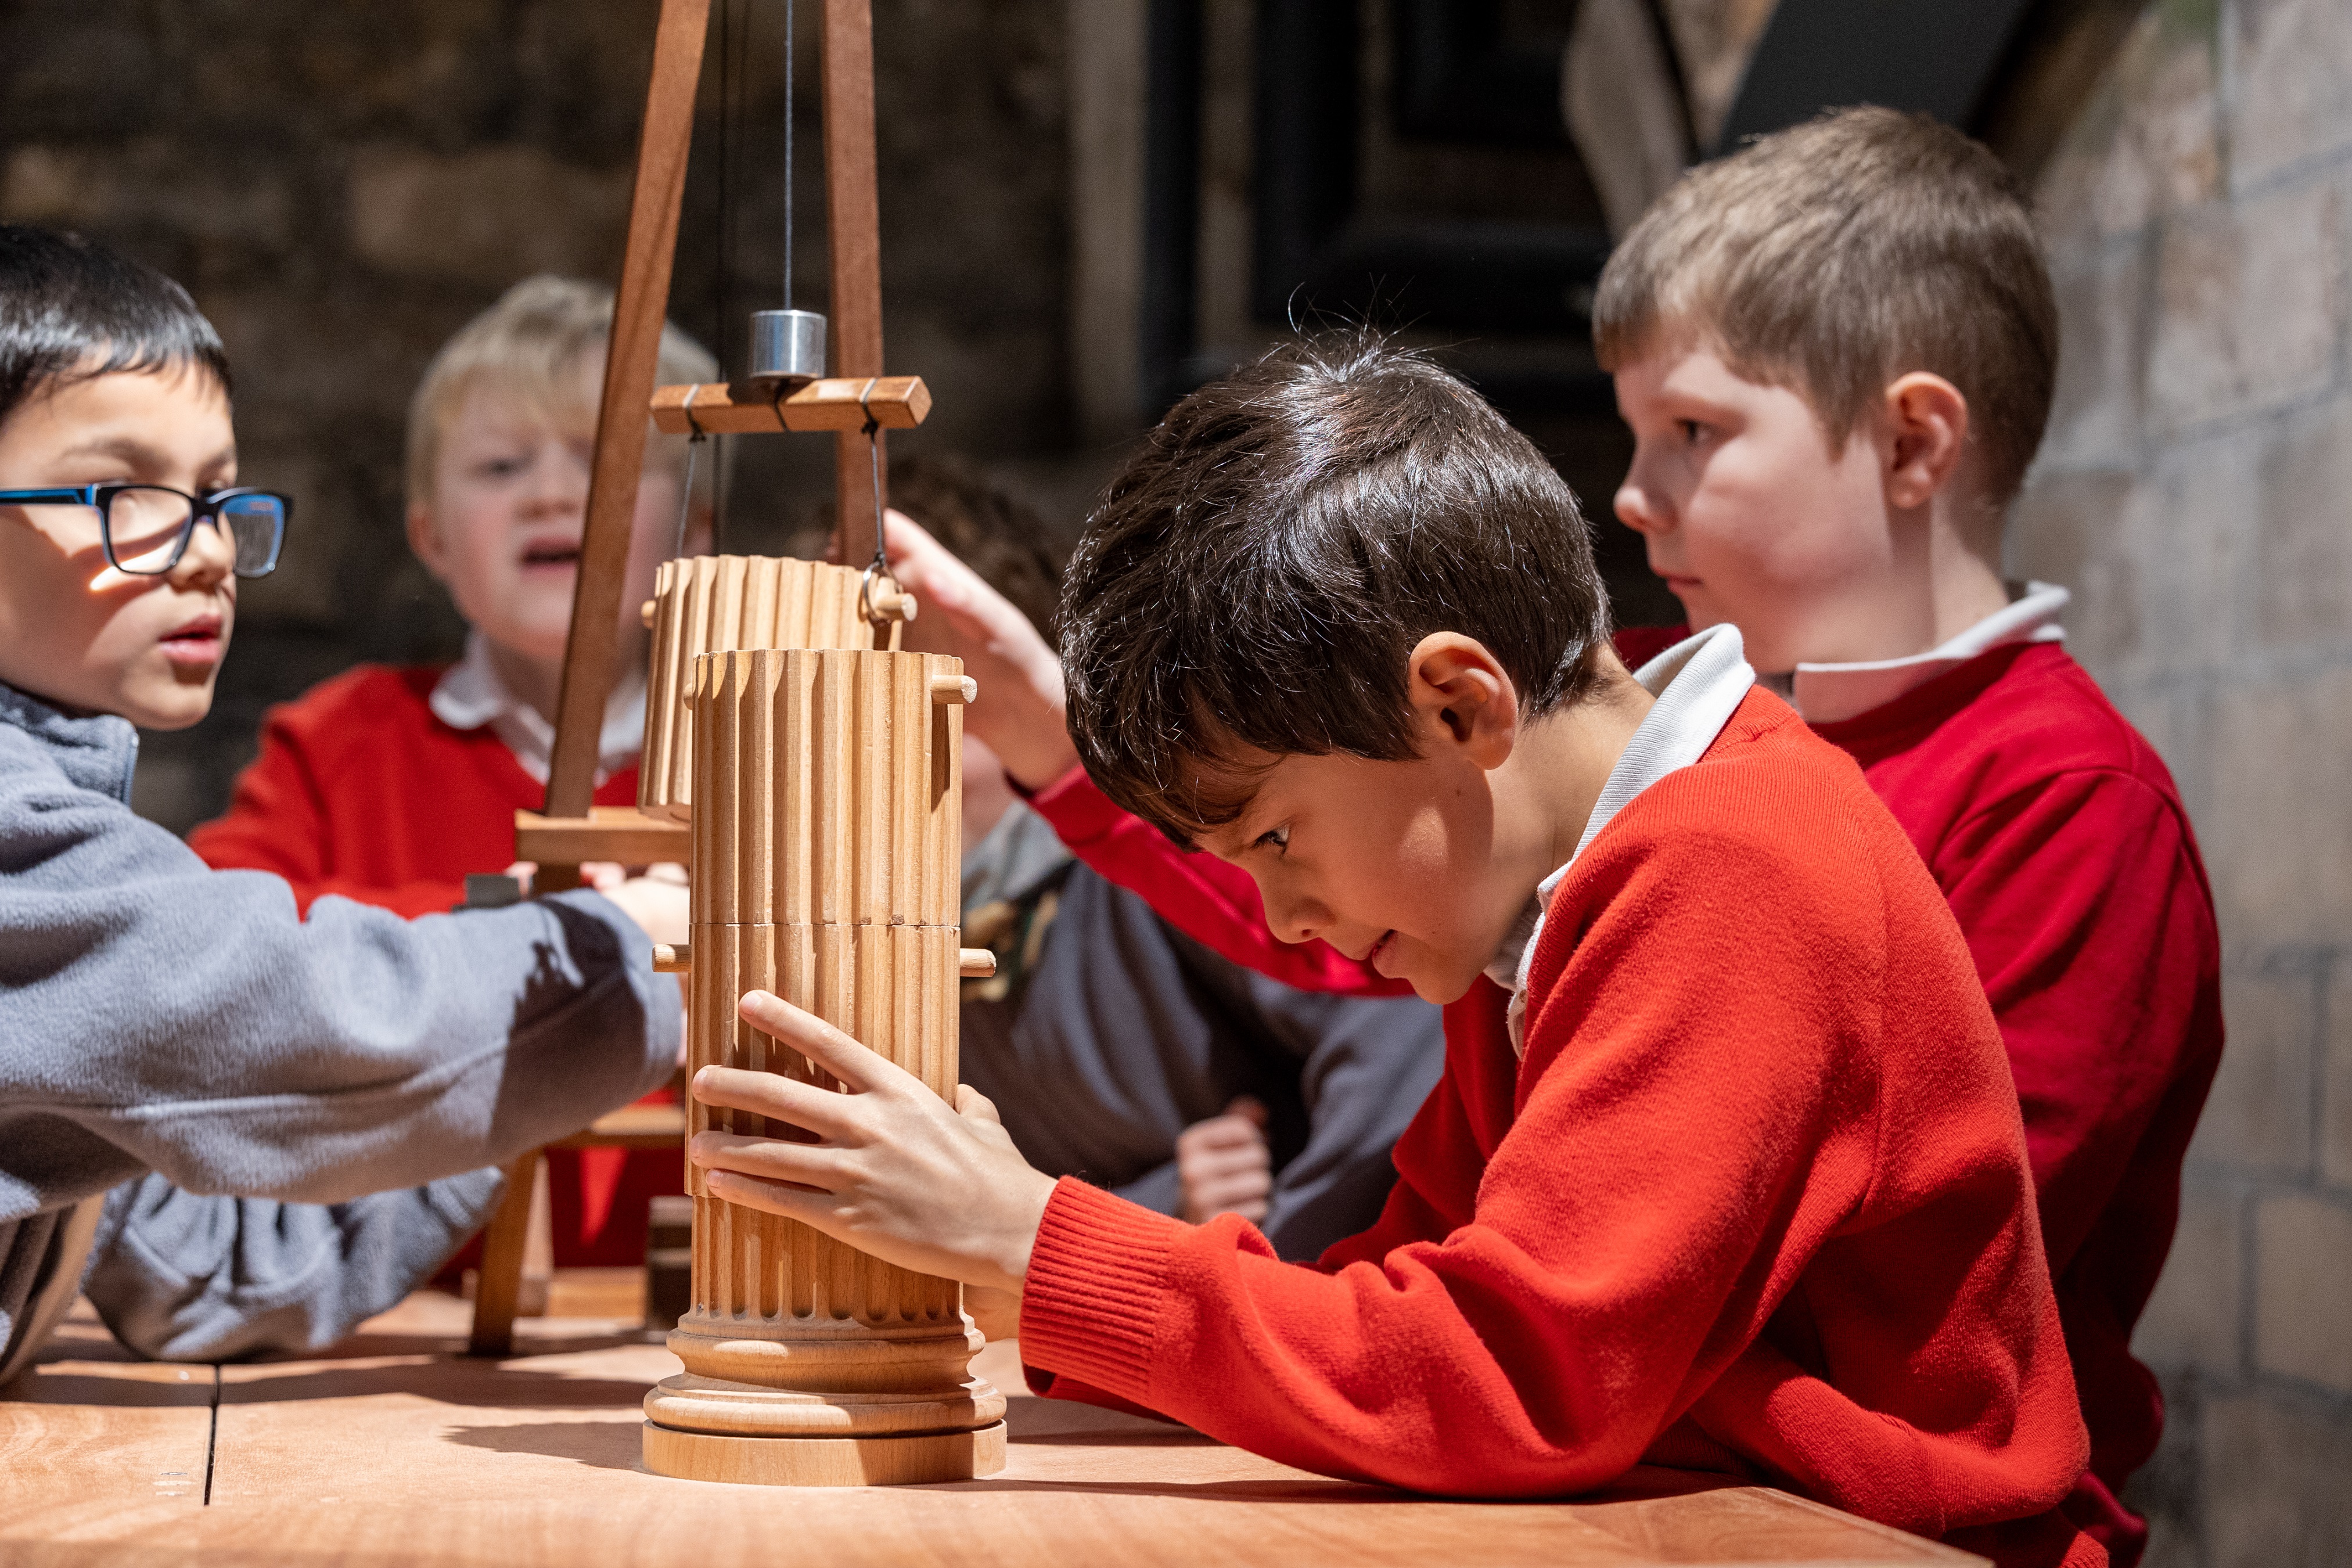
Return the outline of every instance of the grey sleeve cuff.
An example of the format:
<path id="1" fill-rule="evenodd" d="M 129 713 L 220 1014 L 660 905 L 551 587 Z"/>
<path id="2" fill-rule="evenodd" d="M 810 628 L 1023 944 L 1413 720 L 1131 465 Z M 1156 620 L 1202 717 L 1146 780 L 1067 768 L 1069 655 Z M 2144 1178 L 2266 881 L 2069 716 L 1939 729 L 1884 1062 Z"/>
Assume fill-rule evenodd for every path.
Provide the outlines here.
<path id="1" fill-rule="evenodd" d="M 501 1173 L 493 1166 L 410 1188 L 325 1205 L 190 1194 L 152 1174 L 112 1192 L 84 1289 L 110 1329 L 127 1348 L 158 1360 L 189 1361 L 228 1359 L 273 1351 L 318 1351 L 344 1337 L 367 1318 L 387 1310 L 428 1279 L 485 1220 L 503 1190 Z"/>

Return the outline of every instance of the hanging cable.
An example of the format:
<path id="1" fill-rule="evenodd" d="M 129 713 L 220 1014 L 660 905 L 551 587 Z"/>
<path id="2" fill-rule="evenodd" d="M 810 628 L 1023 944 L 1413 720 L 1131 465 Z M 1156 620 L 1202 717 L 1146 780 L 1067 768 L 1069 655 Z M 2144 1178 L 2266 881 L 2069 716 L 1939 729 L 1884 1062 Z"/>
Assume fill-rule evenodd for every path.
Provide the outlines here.
<path id="1" fill-rule="evenodd" d="M 783 204 L 782 305 L 787 310 L 793 308 L 793 256 L 794 19 L 793 0 L 784 0 Z"/>
<path id="2" fill-rule="evenodd" d="M 709 438 L 691 411 L 699 388 L 698 384 L 688 387 L 683 409 L 691 432 L 682 483 L 679 511 L 671 558 L 676 559 L 683 555 L 693 505 L 695 475 L 699 447 Z"/>

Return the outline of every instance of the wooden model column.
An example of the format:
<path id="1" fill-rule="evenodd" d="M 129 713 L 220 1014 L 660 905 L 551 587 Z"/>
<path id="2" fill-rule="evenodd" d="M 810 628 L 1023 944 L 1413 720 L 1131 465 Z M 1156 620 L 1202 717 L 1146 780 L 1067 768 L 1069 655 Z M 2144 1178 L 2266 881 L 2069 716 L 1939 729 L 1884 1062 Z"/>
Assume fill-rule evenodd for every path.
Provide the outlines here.
<path id="1" fill-rule="evenodd" d="M 689 686 L 693 756 L 690 1071 L 710 1063 L 779 1072 L 833 1086 L 803 1058 L 739 1021 L 736 1001 L 761 987 L 819 1015 L 951 1097 L 957 1079 L 961 706 L 969 691 L 956 658 L 887 651 L 772 649 L 700 655 Z M 667 1342 L 687 1368 L 646 1395 L 644 1462 L 656 1474 L 793 1486 L 940 1481 L 992 1472 L 1004 1462 L 1003 1396 L 968 1372 L 982 1341 L 961 1311 L 959 1285 L 883 1263 L 797 1223 L 714 1199 L 689 1168 L 695 1205 L 692 1308 Z M 694 1107 L 689 1127 L 792 1136 L 761 1118 Z"/>

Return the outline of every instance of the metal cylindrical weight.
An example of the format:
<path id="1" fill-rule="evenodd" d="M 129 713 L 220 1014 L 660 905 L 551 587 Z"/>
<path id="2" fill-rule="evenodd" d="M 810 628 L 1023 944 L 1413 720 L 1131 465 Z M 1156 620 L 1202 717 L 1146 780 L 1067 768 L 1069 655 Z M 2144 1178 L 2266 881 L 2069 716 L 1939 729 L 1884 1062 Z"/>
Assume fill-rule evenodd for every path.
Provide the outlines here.
<path id="1" fill-rule="evenodd" d="M 794 310 L 756 311 L 752 317 L 749 380 L 755 383 L 796 385 L 824 376 L 826 348 L 826 318 L 819 313 Z"/>

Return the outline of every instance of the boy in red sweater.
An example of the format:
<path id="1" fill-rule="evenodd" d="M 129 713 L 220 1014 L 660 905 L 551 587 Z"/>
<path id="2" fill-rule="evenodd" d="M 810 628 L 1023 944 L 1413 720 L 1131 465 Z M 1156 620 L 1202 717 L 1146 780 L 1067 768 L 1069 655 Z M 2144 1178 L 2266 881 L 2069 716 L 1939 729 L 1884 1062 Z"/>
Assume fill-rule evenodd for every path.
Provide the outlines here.
<path id="1" fill-rule="evenodd" d="M 2163 763 L 2062 647 L 2063 588 L 2005 584 L 1999 571 L 2003 514 L 2042 437 L 2057 354 L 2054 307 L 2029 210 L 1994 158 L 1955 131 L 1885 110 L 1854 110 L 1772 136 L 1685 177 L 1628 236 L 1604 271 L 1594 310 L 1595 338 L 1638 446 L 1615 506 L 1699 627 L 1736 625 L 1765 683 L 1860 763 L 1949 900 L 2000 1026 L 2024 1114 L 2044 1239 L 2094 1450 L 2067 1510 L 2126 1564 L 2138 1558 L 2146 1527 L 2116 1501 L 2126 1480 L 2155 1450 L 2164 1413 L 2157 1382 L 2129 1353 L 2130 1335 L 2165 1261 L 2176 1222 L 2180 1163 L 2221 1051 L 2218 942 L 2210 890 L 2180 798 Z M 1079 857 L 1224 955 L 1299 985 L 1362 993 L 1382 984 L 1321 943 L 1287 948 L 1265 940 L 1254 891 L 1213 866 L 1189 865 L 1087 782 L 1059 726 L 1060 675 L 1038 640 L 926 540 L 900 540 L 900 579 L 961 626 L 961 646 L 991 696 L 970 718 Z M 1687 637 L 1688 627 L 1620 632 L 1616 647 L 1635 666 Z"/>
<path id="2" fill-rule="evenodd" d="M 2139 1557 L 2146 1527 L 2116 1501 L 2125 1481 L 2155 1451 L 2164 1412 L 2155 1378 L 2129 1354 L 2130 1334 L 2162 1268 L 2177 1218 L 2180 1163 L 2221 1051 L 2218 937 L 2206 873 L 2166 766 L 2062 647 L 2064 589 L 2002 580 L 2002 517 L 2041 439 L 2051 401 L 2057 347 L 2055 310 L 2029 209 L 1991 154 L 1947 127 L 1885 110 L 1853 110 L 1787 132 L 1687 177 L 1628 234 L 1601 279 L 1594 315 L 1596 343 L 1638 446 L 1615 504 L 1695 626 L 1738 625 L 1757 666 L 1819 733 L 1853 755 L 1920 852 L 1955 911 L 2000 1025 L 2022 1106 L 2048 1256 L 2094 1451 L 2067 1510 L 2126 1565 Z"/>
<path id="3" fill-rule="evenodd" d="M 407 446 L 408 539 L 420 562 L 446 586 L 470 628 L 463 658 L 452 667 L 358 666 L 268 715 L 258 757 L 237 780 L 228 814 L 191 832 L 190 844 L 214 868 L 269 870 L 289 881 L 301 908 L 330 892 L 412 916 L 446 910 L 465 901 L 467 875 L 530 870 L 513 864 L 513 813 L 542 805 L 612 307 L 608 289 L 545 275 L 520 282 L 443 346 L 412 397 Z M 707 536 L 710 472 L 705 467 L 687 496 L 684 440 L 654 435 L 639 487 L 616 667 L 601 739 L 597 804 L 635 805 L 645 698 L 646 633 L 637 614 L 662 558 Z M 647 1197 L 680 1187 L 674 1156 L 601 1148 L 549 1154 L 555 1261 L 562 1265 L 621 1265 L 642 1261 Z M 719 372 L 709 354 L 673 325 L 663 331 L 659 369 L 666 381 L 712 381 Z"/>
<path id="4" fill-rule="evenodd" d="M 1284 1263 L 1235 1215 L 1196 1227 L 1029 1168 L 969 1090 L 963 1115 L 830 1026 L 757 992 L 741 1013 L 842 1080 L 845 1094 L 771 1074 L 706 1068 L 698 1099 L 793 1122 L 815 1142 L 705 1132 L 690 1147 L 719 1196 L 793 1216 L 895 1261 L 1018 1296 L 1024 1354 L 1055 1394 L 1139 1404 L 1295 1465 L 1424 1489 L 1488 1497 L 1575 1493 L 1646 1462 L 1769 1480 L 1866 1516 L 2027 1563 L 2104 1561 L 2055 1510 L 2084 1465 L 2085 1441 L 2042 1252 L 2021 1131 L 1998 1034 L 1952 917 L 1913 849 L 1848 760 L 1753 682 L 1736 627 L 1717 628 L 1633 679 L 1612 652 L 1583 519 L 1549 464 L 1464 385 L 1416 357 L 1360 342 L 1281 353 L 1181 403 L 1108 491 L 1068 573 L 1064 606 L 1071 735 L 1111 799 L 1255 879 L 1275 935 L 1327 943 L 1448 1007 L 1445 1075 L 1395 1152 L 1400 1181 L 1378 1225 L 1308 1266 Z"/>

